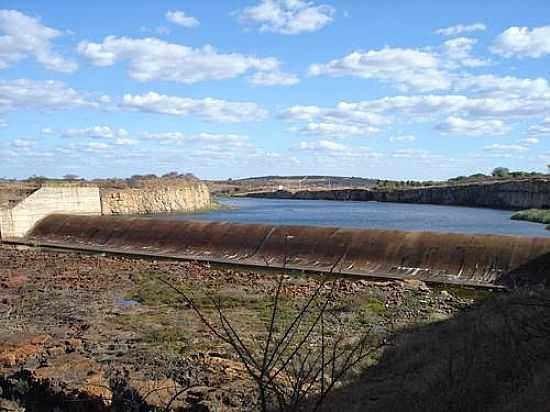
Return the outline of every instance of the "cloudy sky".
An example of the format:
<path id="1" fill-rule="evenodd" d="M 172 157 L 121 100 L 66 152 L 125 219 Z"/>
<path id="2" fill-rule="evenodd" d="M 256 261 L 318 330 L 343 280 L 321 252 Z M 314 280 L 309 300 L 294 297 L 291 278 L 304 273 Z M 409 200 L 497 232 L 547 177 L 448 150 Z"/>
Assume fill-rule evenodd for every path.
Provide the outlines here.
<path id="1" fill-rule="evenodd" d="M 351 0 L 127 1 L 2 0 L 0 8 L 0 177 L 26 177 L 34 174 L 55 177 L 70 173 L 86 177 L 126 176 L 138 173 L 192 172 L 205 179 L 274 174 L 324 174 L 405 179 L 436 179 L 492 170 L 496 166 L 543 172 L 550 161 L 550 2 L 546 0 L 466 0 L 453 2 L 436 0 L 355 1 Z"/>

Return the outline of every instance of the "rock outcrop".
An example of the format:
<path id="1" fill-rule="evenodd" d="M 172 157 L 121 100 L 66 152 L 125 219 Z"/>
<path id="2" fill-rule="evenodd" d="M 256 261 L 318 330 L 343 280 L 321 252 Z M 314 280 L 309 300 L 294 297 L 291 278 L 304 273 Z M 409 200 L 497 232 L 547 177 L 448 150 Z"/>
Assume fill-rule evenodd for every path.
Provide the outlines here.
<path id="1" fill-rule="evenodd" d="M 151 187 L 135 189 L 102 189 L 101 194 L 101 198 L 102 214 L 107 215 L 168 213 L 177 212 L 190 212 L 210 207 L 212 200 L 207 186 L 201 182 L 189 182 L 184 185 L 172 186 Z"/>
<path id="2" fill-rule="evenodd" d="M 533 208 L 550 208 L 550 179 L 538 179 L 516 180 L 448 186 L 438 186 L 419 188 L 387 190 L 352 189 L 309 191 L 299 191 L 295 192 L 283 191 L 252 193 L 246 195 L 251 197 L 316 200 L 344 200 L 434 204 L 479 207 L 484 207 L 515 210 Z"/>
<path id="3" fill-rule="evenodd" d="M 434 187 L 414 189 L 407 189 L 388 191 L 373 191 L 374 200 L 390 202 L 423 203 L 483 207 L 502 209 L 513 209 L 546 208 L 550 207 L 550 180 L 544 179 L 533 179 L 529 180 L 523 180 L 463 185 Z"/>

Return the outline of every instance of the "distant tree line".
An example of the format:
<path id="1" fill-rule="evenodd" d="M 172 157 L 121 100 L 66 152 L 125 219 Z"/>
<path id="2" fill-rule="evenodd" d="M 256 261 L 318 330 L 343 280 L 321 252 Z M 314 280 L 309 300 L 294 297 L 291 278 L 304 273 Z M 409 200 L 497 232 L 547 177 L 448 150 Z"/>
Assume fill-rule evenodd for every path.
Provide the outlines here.
<path id="1" fill-rule="evenodd" d="M 120 178 L 116 177 L 103 179 L 93 179 L 89 180 L 82 178 L 75 174 L 65 174 L 62 179 L 54 178 L 50 178 L 38 175 L 33 175 L 22 181 L 40 186 L 45 183 L 52 182 L 63 182 L 67 181 L 74 182 L 88 182 L 97 184 L 101 187 L 113 187 L 117 188 L 138 187 L 143 187 L 146 182 L 165 181 L 198 181 L 199 179 L 191 173 L 182 173 L 175 171 L 171 171 L 160 176 L 153 174 L 136 174 L 126 178 Z"/>
<path id="2" fill-rule="evenodd" d="M 546 174 L 537 172 L 513 171 L 504 167 L 497 167 L 489 174 L 478 173 L 467 176 L 459 176 L 443 181 L 435 181 L 431 180 L 425 181 L 408 180 L 404 181 L 386 180 L 376 180 L 376 188 L 387 190 L 396 189 L 421 187 L 434 186 L 439 186 L 449 184 L 474 183 L 498 179 L 535 177 L 540 176 L 547 176 Z"/>

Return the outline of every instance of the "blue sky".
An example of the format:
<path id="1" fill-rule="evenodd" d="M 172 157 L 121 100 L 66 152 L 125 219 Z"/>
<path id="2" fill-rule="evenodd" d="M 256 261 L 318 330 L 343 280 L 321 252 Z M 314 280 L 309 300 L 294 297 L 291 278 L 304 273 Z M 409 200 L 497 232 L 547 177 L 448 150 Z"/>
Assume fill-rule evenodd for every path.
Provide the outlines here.
<path id="1" fill-rule="evenodd" d="M 354 1 L 249 0 L 216 2 L 194 1 L 1 1 L 0 8 L 0 177 L 26 177 L 34 174 L 55 177 L 71 174 L 87 177 L 126 176 L 141 173 L 191 172 L 205 179 L 274 174 L 324 174 L 402 179 L 437 179 L 488 171 L 497 166 L 544 172 L 550 158 L 550 4 L 546 0 L 445 2 L 432 0 Z"/>

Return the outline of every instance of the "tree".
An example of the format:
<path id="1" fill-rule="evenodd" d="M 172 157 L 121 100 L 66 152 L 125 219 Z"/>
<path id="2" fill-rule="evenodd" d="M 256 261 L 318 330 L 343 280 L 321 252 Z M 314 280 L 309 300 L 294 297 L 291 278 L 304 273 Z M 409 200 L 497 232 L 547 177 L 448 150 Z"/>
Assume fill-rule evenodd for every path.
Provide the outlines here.
<path id="1" fill-rule="evenodd" d="M 229 318 L 221 300 L 207 295 L 216 315 L 210 320 L 194 301 L 189 291 L 181 290 L 162 278 L 158 279 L 179 295 L 184 302 L 215 337 L 232 347 L 251 380 L 256 384 L 258 409 L 263 412 L 278 410 L 282 412 L 301 411 L 308 403 L 312 412 L 319 411 L 330 392 L 353 374 L 368 358 L 381 350 L 386 344 L 372 333 L 373 326 L 365 325 L 364 330 L 350 329 L 336 309 L 338 305 L 334 293 L 338 286 L 338 280 L 322 278 L 304 303 L 291 310 L 282 308 L 284 302 L 281 295 L 288 275 L 280 275 L 272 295 L 273 299 L 265 332 L 257 335 L 251 340 L 246 339 Z"/>
<path id="2" fill-rule="evenodd" d="M 508 176 L 510 172 L 508 168 L 502 167 L 496 167 L 492 172 L 492 176 L 495 177 L 504 177 Z"/>
<path id="3" fill-rule="evenodd" d="M 169 179 L 174 179 L 179 177 L 179 173 L 176 171 L 172 171 L 167 173 L 163 175 L 162 174 L 162 178 Z"/>
<path id="4" fill-rule="evenodd" d="M 78 180 L 79 178 L 79 176 L 74 174 L 67 174 L 63 176 L 63 179 L 66 180 Z"/>

